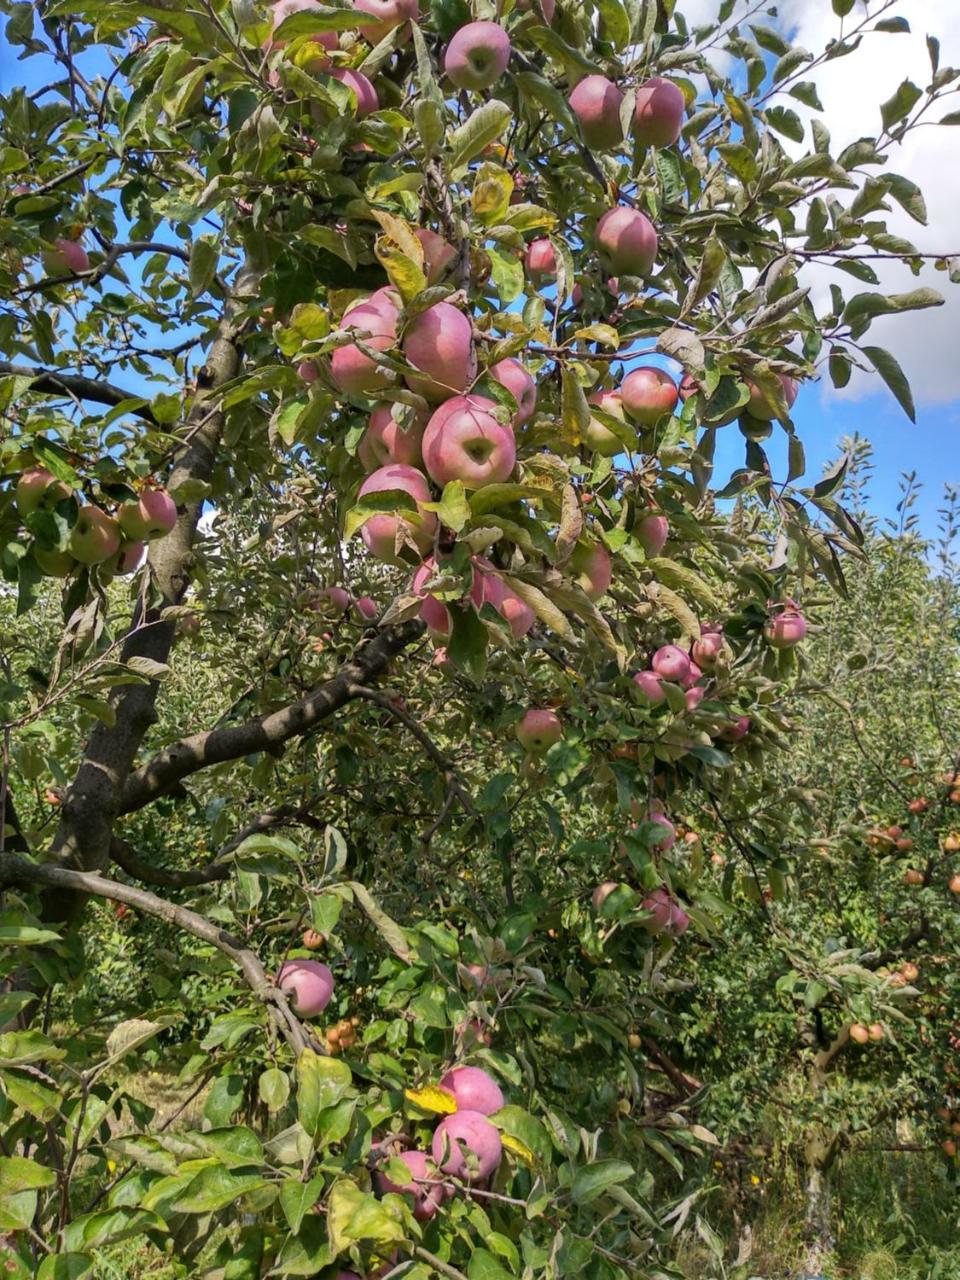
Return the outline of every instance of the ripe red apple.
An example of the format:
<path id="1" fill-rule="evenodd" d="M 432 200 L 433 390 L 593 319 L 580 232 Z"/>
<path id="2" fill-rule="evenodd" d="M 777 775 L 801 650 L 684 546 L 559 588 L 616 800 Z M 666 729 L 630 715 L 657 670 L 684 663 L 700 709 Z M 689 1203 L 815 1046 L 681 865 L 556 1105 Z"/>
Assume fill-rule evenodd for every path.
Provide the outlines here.
<path id="1" fill-rule="evenodd" d="M 407 1165 L 413 1180 L 403 1185 L 392 1182 L 385 1172 L 377 1171 L 374 1176 L 375 1187 L 382 1194 L 392 1193 L 411 1196 L 414 1217 L 419 1221 L 427 1221 L 437 1213 L 445 1198 L 445 1187 L 437 1175 L 436 1167 L 424 1151 L 417 1150 L 400 1151 L 395 1157 Z"/>
<path id="2" fill-rule="evenodd" d="M 358 458 L 368 473 L 392 462 L 417 467 L 422 465 L 421 443 L 425 422 L 423 417 L 399 406 L 404 417 L 402 423 L 393 416 L 393 405 L 387 402 L 375 404 L 357 451 Z"/>
<path id="3" fill-rule="evenodd" d="M 655 890 L 643 900 L 642 909 L 650 914 L 643 927 L 650 933 L 657 934 L 668 928 L 671 924 L 674 904 L 668 891 L 664 886 Z"/>
<path id="4" fill-rule="evenodd" d="M 328 67 L 324 73 L 343 84 L 352 91 L 356 100 L 356 116 L 361 119 L 379 109 L 379 98 L 375 87 L 368 77 L 361 72 L 348 67 Z"/>
<path id="5" fill-rule="evenodd" d="M 542 285 L 556 278 L 557 274 L 557 261 L 554 247 L 549 239 L 543 238 L 532 241 L 527 249 L 525 257 L 525 267 L 528 278 L 535 284 Z"/>
<path id="6" fill-rule="evenodd" d="M 909 868 L 905 871 L 904 880 L 907 885 L 914 886 L 921 886 L 924 882 L 924 875 L 919 869 Z"/>
<path id="7" fill-rule="evenodd" d="M 605 901 L 619 886 L 618 882 L 608 881 L 597 886 L 593 891 L 591 898 L 591 903 L 594 911 L 599 912 L 602 908 Z"/>
<path id="8" fill-rule="evenodd" d="M 419 0 L 356 0 L 355 8 L 377 19 L 375 23 L 367 24 L 359 28 L 361 34 L 372 44 L 377 44 L 395 27 L 407 21 L 416 21 L 420 15 Z"/>
<path id="9" fill-rule="evenodd" d="M 947 1139 L 941 1143 L 944 1154 L 951 1158 L 956 1157 L 958 1149 L 957 1144 L 953 1139 Z"/>
<path id="10" fill-rule="evenodd" d="M 770 618 L 764 627 L 764 637 L 770 646 L 777 649 L 789 649 L 794 647 L 806 637 L 807 625 L 805 618 L 796 606 L 788 604 L 779 612 Z"/>
<path id="11" fill-rule="evenodd" d="M 653 656 L 651 663 L 652 670 L 660 677 L 671 682 L 684 683 L 690 676 L 690 660 L 687 654 L 676 645 L 668 644 L 658 649 Z"/>
<path id="12" fill-rule="evenodd" d="M 67 485 L 57 480 L 50 471 L 42 467 L 34 467 L 21 474 L 16 485 L 15 500 L 19 512 L 24 518 L 41 507 L 50 508 L 71 495 Z"/>
<path id="13" fill-rule="evenodd" d="M 669 536 L 669 524 L 665 515 L 651 514 L 641 518 L 637 523 L 634 529 L 634 535 L 648 558 L 653 558 L 659 556 Z"/>
<path id="14" fill-rule="evenodd" d="M 422 245 L 424 252 L 424 268 L 428 285 L 432 286 L 439 282 L 457 255 L 457 250 L 442 236 L 428 228 L 417 228 L 414 233 Z"/>
<path id="15" fill-rule="evenodd" d="M 497 406 L 493 401 L 481 396 L 457 396 L 442 405 L 431 417 L 424 432 L 422 448 L 426 470 L 436 484 L 443 486 L 452 480 L 460 480 L 468 489 L 478 489 L 487 485 L 506 481 L 512 473 L 516 462 L 516 448 L 513 430 L 509 424 L 500 423 L 491 413 Z"/>
<path id="16" fill-rule="evenodd" d="M 563 738 L 563 729 L 561 721 L 554 711 L 543 709 L 529 709 L 516 726 L 516 736 L 528 754 L 539 755 L 544 753 Z"/>
<path id="17" fill-rule="evenodd" d="M 688 913 L 676 903 L 671 904 L 671 911 L 669 927 L 671 933 L 677 937 L 682 936 L 687 930 L 689 926 L 690 920 Z"/>
<path id="18" fill-rule="evenodd" d="M 271 34 L 264 43 L 264 49 L 268 54 L 285 46 L 287 41 L 277 39 L 274 34 L 285 19 L 295 13 L 320 8 L 320 0 L 278 0 L 271 7 Z M 309 38 L 309 43 L 315 43 L 325 52 L 307 64 L 309 70 L 319 69 L 330 64 L 324 53 L 339 47 L 339 40 L 335 31 L 313 33 Z"/>
<path id="19" fill-rule="evenodd" d="M 362 353 L 356 345 L 348 344 L 334 350 L 331 359 L 331 373 L 336 384 L 344 393 L 359 396 L 369 396 L 382 391 L 397 380 L 393 372 L 378 366 L 372 358 Z M 395 345 L 399 311 L 385 298 L 372 298 L 353 306 L 344 314 L 341 324 L 343 329 L 365 331 L 364 344 L 375 351 L 385 352 Z"/>
<path id="20" fill-rule="evenodd" d="M 145 544 L 141 541 L 124 541 L 115 556 L 105 563 L 104 568 L 106 572 L 118 576 L 125 576 L 136 572 L 140 567 L 143 561 L 145 553 Z"/>
<path id="21" fill-rule="evenodd" d="M 352 597 L 349 591 L 342 587 L 336 586 L 330 586 L 315 592 L 310 598 L 310 608 L 315 611 L 331 617 L 342 615 L 351 607 Z"/>
<path id="22" fill-rule="evenodd" d="M 661 77 L 653 77 L 640 86 L 637 91 L 633 130 L 634 137 L 642 146 L 665 147 L 675 144 L 679 140 L 685 111 L 685 101 L 683 93 L 674 83 Z"/>
<path id="23" fill-rule="evenodd" d="M 81 244 L 76 240 L 61 237 L 54 240 L 52 248 L 43 252 L 42 261 L 47 275 L 53 277 L 68 275 L 76 275 L 90 270 L 90 261 L 87 253 Z"/>
<path id="24" fill-rule="evenodd" d="M 921 814 L 927 810 L 930 805 L 930 801 L 922 797 L 911 799 L 908 805 L 908 809 L 911 814 Z"/>
<path id="25" fill-rule="evenodd" d="M 860 1045 L 866 1045 L 871 1037 L 867 1026 L 860 1023 L 855 1023 L 851 1025 L 849 1032 L 850 1038 L 856 1043 Z"/>
<path id="26" fill-rule="evenodd" d="M 508 625 L 515 639 L 520 639 L 529 631 L 536 621 L 536 616 L 532 608 L 523 601 L 520 596 L 504 583 L 500 576 L 489 562 L 478 560 L 474 564 L 490 567 L 477 570 L 474 583 L 474 595 L 479 585 L 479 606 L 487 602 L 497 611 Z"/>
<path id="27" fill-rule="evenodd" d="M 121 542 L 121 531 L 115 519 L 95 505 L 86 505 L 80 508 L 77 520 L 72 529 L 69 541 L 69 552 L 80 563 L 88 565 L 101 563 L 109 559 L 118 552 Z"/>
<path id="28" fill-rule="evenodd" d="M 654 812 L 649 815 L 646 820 L 662 828 L 664 835 L 656 837 L 651 841 L 652 847 L 661 850 L 668 850 L 674 845 L 676 838 L 675 827 L 663 813 Z"/>
<path id="29" fill-rule="evenodd" d="M 294 1011 L 305 1017 L 314 1017 L 326 1008 L 332 998 L 335 982 L 330 968 L 321 962 L 307 959 L 288 960 L 281 966 L 276 979 L 277 986 L 289 995 Z"/>
<path id="30" fill-rule="evenodd" d="M 415 468 L 401 464 L 390 464 L 368 475 L 358 490 L 358 503 L 365 495 L 396 490 L 409 494 L 417 505 L 417 517 L 408 511 L 378 514 L 371 517 L 361 528 L 361 536 L 369 551 L 380 560 L 396 561 L 396 540 L 400 520 L 406 524 L 408 533 L 423 555 L 430 549 L 437 526 L 436 515 L 423 511 L 421 504 L 431 500 L 430 490 L 425 476 Z"/>
<path id="31" fill-rule="evenodd" d="M 448 1071 L 440 1080 L 440 1086 L 453 1094 L 459 1111 L 473 1111 L 488 1116 L 501 1109 L 504 1105 L 503 1093 L 497 1084 L 488 1073 L 477 1067 L 463 1066 Z"/>
<path id="32" fill-rule="evenodd" d="M 884 1029 L 882 1025 L 878 1023 L 874 1023 L 869 1026 L 868 1030 L 870 1040 L 876 1043 L 881 1042 L 884 1038 Z"/>
<path id="33" fill-rule="evenodd" d="M 950 879 L 948 883 L 949 891 L 954 894 L 960 894 L 960 874 L 954 874 Z"/>
<path id="34" fill-rule="evenodd" d="M 680 683 L 684 689 L 689 689 L 696 685 L 703 675 L 703 673 L 697 663 L 691 660 L 689 664 L 689 673 Z"/>
<path id="35" fill-rule="evenodd" d="M 706 690 L 701 687 L 691 687 L 686 690 L 684 695 L 686 707 L 689 712 L 695 711 L 706 696 Z"/>
<path id="36" fill-rule="evenodd" d="M 627 451 L 628 447 L 619 437 L 597 418 L 591 416 L 584 434 L 584 444 L 592 451 L 606 457 L 614 457 Z M 592 394 L 588 399 L 588 403 L 598 407 L 608 414 L 622 421 L 626 421 L 620 392 L 616 390 L 605 390 Z"/>
<path id="37" fill-rule="evenodd" d="M 502 1157 L 502 1145 L 499 1133 L 486 1117 L 478 1112 L 466 1110 L 446 1116 L 435 1130 L 432 1143 L 433 1159 L 443 1172 L 470 1182 L 487 1178 L 498 1168 Z"/>
<path id="38" fill-rule="evenodd" d="M 648 427 L 655 425 L 664 414 L 672 414 L 678 402 L 679 394 L 675 381 L 663 370 L 653 366 L 641 366 L 632 370 L 623 381 L 620 389 L 623 405 L 627 413 L 635 422 Z"/>
<path id="39" fill-rule="evenodd" d="M 641 211 L 625 206 L 618 206 L 607 211 L 599 220 L 596 227 L 596 241 L 601 263 L 607 275 L 643 276 L 650 273 L 656 259 L 658 244 L 657 234 L 651 222 Z"/>
<path id="40" fill-rule="evenodd" d="M 661 679 L 654 671 L 643 671 L 633 675 L 633 680 L 643 701 L 652 706 L 660 705 L 666 700 Z"/>
<path id="41" fill-rule="evenodd" d="M 511 55 L 511 43 L 506 30 L 494 21 L 475 21 L 459 28 L 448 45 L 444 57 L 444 71 L 452 83 L 459 88 L 478 91 L 490 88 L 506 70 Z"/>
<path id="42" fill-rule="evenodd" d="M 615 84 L 602 75 L 587 75 L 577 83 L 569 98 L 570 107 L 578 119 L 586 146 L 595 149 L 608 149 L 620 146 L 623 140 L 623 133 L 620 121 L 620 111 L 623 101 L 623 96 Z"/>
<path id="43" fill-rule="evenodd" d="M 724 641 L 722 632 L 701 629 L 701 636 L 694 643 L 692 649 L 692 659 L 702 668 L 711 669 L 716 663 L 724 650 Z"/>
<path id="44" fill-rule="evenodd" d="M 353 606 L 362 621 L 367 622 L 375 622 L 379 617 L 381 612 L 380 607 L 375 600 L 368 596 L 364 596 L 353 600 Z"/>
<path id="45" fill-rule="evenodd" d="M 472 326 L 467 316 L 450 303 L 441 301 L 416 315 L 408 326 L 403 341 L 403 352 L 408 362 L 419 372 L 405 375 L 405 380 L 411 389 L 433 402 L 444 401 L 464 391 L 476 378 L 477 364 L 473 345 Z"/>
<path id="46" fill-rule="evenodd" d="M 33 549 L 33 555 L 42 573 L 46 576 L 61 579 L 70 575 L 77 567 L 77 562 L 69 552 L 41 548 L 34 542 Z"/>
<path id="47" fill-rule="evenodd" d="M 741 741 L 747 735 L 752 724 L 748 716 L 740 716 L 731 724 L 724 727 L 718 736 L 725 742 L 734 743 Z"/>
<path id="48" fill-rule="evenodd" d="M 771 421 L 777 416 L 775 410 L 767 401 L 758 387 L 750 383 L 751 395 L 745 409 L 751 416 L 761 421 Z M 778 375 L 782 384 L 788 412 L 796 401 L 799 388 L 797 381 L 786 375 Z"/>
<path id="49" fill-rule="evenodd" d="M 118 523 L 125 537 L 132 541 L 153 541 L 170 533 L 175 526 L 177 518 L 176 505 L 165 489 L 147 489 L 142 492 L 138 502 L 122 504 L 118 514 Z"/>
<path id="50" fill-rule="evenodd" d="M 314 361 L 300 361 L 297 366 L 297 374 L 304 383 L 310 384 L 316 381 L 319 375 L 319 371 L 317 365 Z"/>
<path id="51" fill-rule="evenodd" d="M 608 591 L 612 578 L 612 562 L 608 550 L 600 543 L 581 543 L 577 544 L 570 559 L 570 571 L 576 583 L 592 601 L 599 601 Z"/>
<path id="52" fill-rule="evenodd" d="M 517 412 L 514 418 L 514 424 L 519 425 L 527 421 L 535 411 L 537 396 L 537 386 L 533 377 L 516 358 L 507 358 L 491 366 L 488 371 L 491 377 L 507 389 L 513 396 L 517 404 Z"/>

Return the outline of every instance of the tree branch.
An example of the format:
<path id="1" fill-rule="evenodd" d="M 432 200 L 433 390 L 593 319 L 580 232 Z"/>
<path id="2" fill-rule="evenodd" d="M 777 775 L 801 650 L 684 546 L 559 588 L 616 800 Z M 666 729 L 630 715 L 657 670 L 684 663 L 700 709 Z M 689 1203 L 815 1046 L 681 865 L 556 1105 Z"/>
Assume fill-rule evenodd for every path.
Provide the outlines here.
<path id="1" fill-rule="evenodd" d="M 298 701 L 252 720 L 209 730 L 184 738 L 161 751 L 146 764 L 131 774 L 123 788 L 119 812 L 128 813 L 144 807 L 179 781 L 208 767 L 281 745 L 292 738 L 303 735 L 357 696 L 356 687 L 383 672 L 393 656 L 403 650 L 423 633 L 424 624 L 415 619 L 384 630 L 364 647 L 329 680 Z"/>
<path id="2" fill-rule="evenodd" d="M 172 925 L 213 946 L 237 965 L 254 994 L 264 1003 L 273 1022 L 296 1054 L 309 1045 L 318 1052 L 327 1052 L 302 1024 L 291 1009 L 284 993 L 268 979 L 259 957 L 238 939 L 202 915 L 141 888 L 123 884 L 92 872 L 82 872 L 49 864 L 33 864 L 15 854 L 0 854 L 0 886 L 36 886 L 115 901 Z"/>
<path id="3" fill-rule="evenodd" d="M 11 375 L 31 378 L 32 382 L 28 390 L 43 393 L 59 395 L 65 392 L 79 399 L 114 406 L 126 400 L 141 398 L 134 394 L 103 380 L 74 374 L 64 374 L 57 370 L 20 365 L 0 360 L 0 375 Z M 131 410 L 136 416 L 155 425 L 156 421 L 151 409 L 147 405 Z"/>

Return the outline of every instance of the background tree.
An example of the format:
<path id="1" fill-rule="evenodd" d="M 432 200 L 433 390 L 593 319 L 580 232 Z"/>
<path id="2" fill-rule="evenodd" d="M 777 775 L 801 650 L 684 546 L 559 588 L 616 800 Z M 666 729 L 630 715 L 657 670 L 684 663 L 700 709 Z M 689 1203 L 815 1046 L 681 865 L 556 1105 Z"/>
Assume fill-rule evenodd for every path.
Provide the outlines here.
<path id="1" fill-rule="evenodd" d="M 820 259 L 870 283 L 865 254 L 920 259 L 882 220 L 889 199 L 923 220 L 921 193 L 885 167 L 890 148 L 947 94 L 956 79 L 931 40 L 931 82 L 882 105 L 882 132 L 836 156 L 816 119 L 807 134 L 788 98 L 817 110 L 810 68 L 900 28 L 871 5 L 816 59 L 726 0 L 715 23 L 692 31 L 672 3 L 486 9 L 438 4 L 422 15 L 394 2 L 169 7 L 62 0 L 39 11 L 6 3 L 8 39 L 52 70 L 48 87 L 3 101 L 3 168 L 16 179 L 3 203 L 3 570 L 17 597 L 5 634 L 3 787 L 5 994 L 3 1208 L 10 1274 L 84 1275 L 101 1247 L 135 1236 L 166 1242 L 189 1275 L 436 1273 L 478 1280 L 519 1273 L 662 1274 L 669 1208 L 651 1170 L 713 1138 L 683 1114 L 692 1082 L 663 1049 L 671 955 L 715 931 L 711 896 L 669 816 L 747 787 L 788 731 L 785 704 L 818 578 L 842 586 L 841 556 L 861 554 L 861 529 L 835 498 L 843 470 L 808 488 L 789 408 L 825 359 L 839 384 L 862 356 L 913 415 L 909 389 L 892 355 L 860 342 L 875 315 L 939 304 L 936 292 L 832 294 L 820 315 L 802 273 Z M 204 1097 L 204 1124 L 173 1133 L 127 1088 L 125 1071 L 162 1053 Z M 142 967 L 110 980 L 107 1012 L 90 971 L 93 897 L 145 925 Z M 711 491 L 715 434 L 740 423 L 745 467 Z M 789 436 L 789 475 L 774 479 L 762 442 L 779 428 Z M 487 1070 L 462 1097 L 445 1070 L 467 1057 Z M 52 635 L 49 579 L 62 580 L 63 625 Z M 710 63 L 719 48 L 735 59 L 732 79 Z"/>

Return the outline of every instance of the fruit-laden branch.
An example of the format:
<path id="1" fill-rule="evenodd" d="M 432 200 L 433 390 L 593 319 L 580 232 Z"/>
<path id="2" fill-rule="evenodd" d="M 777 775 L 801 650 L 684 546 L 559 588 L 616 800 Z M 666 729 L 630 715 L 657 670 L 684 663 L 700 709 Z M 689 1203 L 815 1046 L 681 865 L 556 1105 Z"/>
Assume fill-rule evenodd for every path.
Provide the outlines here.
<path id="1" fill-rule="evenodd" d="M 476 816 L 476 810 L 471 798 L 451 764 L 416 720 L 401 708 L 394 699 L 380 691 L 356 685 L 351 690 L 352 696 L 376 703 L 402 723 L 423 747 L 428 756 L 442 773 L 447 783 L 450 794 L 454 795 L 467 816 Z"/>
<path id="2" fill-rule="evenodd" d="M 135 400 L 139 398 L 134 394 L 106 381 L 81 375 L 63 373 L 58 370 L 15 364 L 0 360 L 0 375 L 23 377 L 32 379 L 29 390 L 40 393 L 59 395 L 67 394 L 79 400 L 115 406 L 127 400 Z M 156 419 L 150 407 L 145 405 L 131 410 L 135 415 L 155 426 Z"/>
<path id="3" fill-rule="evenodd" d="M 279 746 L 292 738 L 301 736 L 358 696 L 357 687 L 383 673 L 391 659 L 423 634 L 424 624 L 417 618 L 393 627 L 388 627 L 366 645 L 330 679 L 296 702 L 252 720 L 198 733 L 170 745 L 129 776 L 122 792 L 119 813 L 128 813 L 144 807 L 181 780 L 206 768 Z"/>
<path id="4" fill-rule="evenodd" d="M 52 849 L 60 862 L 88 870 L 105 868 L 109 863 L 113 826 L 120 804 L 122 790 L 146 732 L 155 719 L 158 682 L 117 687 L 111 700 L 115 720 L 111 725 L 99 724 L 90 735 L 80 767 L 65 797 Z M 223 431 L 223 414 L 219 405 L 218 388 L 238 374 L 241 363 L 240 339 L 246 305 L 258 286 L 258 275 L 246 267 L 241 270 L 197 379 L 197 394 L 166 483 L 173 493 L 190 482 L 210 481 Z M 194 537 L 203 501 L 199 496 L 179 504 L 177 523 L 168 536 L 150 545 L 150 603 L 144 593 L 121 652 L 122 662 L 139 656 L 166 664 L 175 636 L 175 622 L 161 617 L 164 608 L 180 603 L 191 580 Z M 45 903 L 55 918 L 63 919 L 61 902 Z"/>
<path id="5" fill-rule="evenodd" d="M 268 979 L 259 957 L 238 939 L 210 920 L 194 911 L 140 888 L 123 884 L 92 872 L 82 872 L 49 864 L 34 864 L 15 854 L 3 853 L 0 857 L 0 888 L 39 886 L 49 891 L 97 897 L 124 904 L 145 914 L 164 921 L 215 947 L 238 967 L 254 994 L 265 1003 L 270 1016 L 280 1033 L 296 1053 L 309 1046 L 322 1053 L 327 1052 L 310 1034 L 292 1011 L 284 993 Z"/>
<path id="6" fill-rule="evenodd" d="M 261 814 L 230 839 L 218 852 L 201 867 L 184 869 L 160 867 L 143 862 L 127 842 L 115 836 L 111 845 L 111 858 L 126 874 L 145 883 L 163 887 L 180 888 L 203 885 L 227 879 L 233 872 L 233 865 L 223 860 L 250 836 L 279 826 L 300 824 L 323 830 L 327 823 L 310 812 L 320 797 L 315 797 L 303 806 L 285 805 Z"/>

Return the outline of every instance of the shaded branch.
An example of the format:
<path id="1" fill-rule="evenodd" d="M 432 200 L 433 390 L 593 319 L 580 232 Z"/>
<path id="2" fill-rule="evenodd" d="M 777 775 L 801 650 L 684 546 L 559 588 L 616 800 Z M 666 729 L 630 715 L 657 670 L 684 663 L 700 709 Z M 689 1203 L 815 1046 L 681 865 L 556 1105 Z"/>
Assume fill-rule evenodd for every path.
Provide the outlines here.
<path id="1" fill-rule="evenodd" d="M 254 993 L 266 1006 L 271 1019 L 296 1054 L 309 1045 L 319 1052 L 326 1052 L 293 1013 L 284 993 L 268 979 L 259 957 L 237 938 L 199 913 L 160 897 L 146 890 L 117 882 L 93 872 L 83 872 L 48 864 L 33 864 L 15 854 L 0 854 L 0 886 L 35 886 L 119 902 L 145 914 L 164 921 L 215 947 L 235 964 Z"/>
<path id="2" fill-rule="evenodd" d="M 302 736 L 358 695 L 355 688 L 385 671 L 391 658 L 423 634 L 424 624 L 418 620 L 410 621 L 385 629 L 364 647 L 330 679 L 298 701 L 252 720 L 191 735 L 162 750 L 147 763 L 130 775 L 122 791 L 119 812 L 128 813 L 144 807 L 179 781 L 208 767 L 277 747 L 294 737 Z"/>
<path id="3" fill-rule="evenodd" d="M 116 406 L 126 400 L 142 398 L 111 383 L 84 375 L 64 374 L 57 370 L 15 364 L 0 360 L 0 375 L 11 375 L 31 378 L 30 391 L 58 395 L 65 392 L 79 399 L 112 406 Z M 137 416 L 153 424 L 157 421 L 148 405 L 130 410 Z"/>

